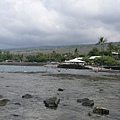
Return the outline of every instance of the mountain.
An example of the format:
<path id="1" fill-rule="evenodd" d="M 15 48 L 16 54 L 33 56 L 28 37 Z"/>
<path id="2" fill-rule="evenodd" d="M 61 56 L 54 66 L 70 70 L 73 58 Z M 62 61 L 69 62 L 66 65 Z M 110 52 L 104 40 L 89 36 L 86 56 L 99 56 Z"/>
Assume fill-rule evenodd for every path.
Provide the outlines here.
<path id="1" fill-rule="evenodd" d="M 7 49 L 5 50 L 12 52 L 10 53 L 21 54 L 35 54 L 39 52 L 44 53 L 48 54 L 46 53 L 52 53 L 54 51 L 57 53 L 73 53 L 75 50 L 77 48 L 80 54 L 84 54 L 90 52 L 88 51 L 92 50 L 93 47 L 95 47 L 99 48 L 99 46 L 94 44 L 84 44 L 80 45 L 72 45 L 58 46 L 42 46 L 36 47 L 22 48 L 11 49 Z M 120 44 L 119 42 L 111 42 L 115 45 L 116 45 Z M 105 48 L 107 48 L 107 44 L 105 44 Z"/>

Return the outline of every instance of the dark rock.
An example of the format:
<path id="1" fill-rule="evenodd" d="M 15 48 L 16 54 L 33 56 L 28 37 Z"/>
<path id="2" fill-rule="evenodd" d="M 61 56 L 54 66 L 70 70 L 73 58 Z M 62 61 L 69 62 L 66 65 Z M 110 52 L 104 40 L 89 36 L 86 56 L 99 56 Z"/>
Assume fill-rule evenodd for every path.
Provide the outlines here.
<path id="1" fill-rule="evenodd" d="M 29 99 L 33 97 L 33 96 L 29 94 L 26 94 L 22 96 L 22 98 Z"/>
<path id="2" fill-rule="evenodd" d="M 16 117 L 20 117 L 19 116 L 18 114 L 12 114 L 12 116 Z"/>
<path id="3" fill-rule="evenodd" d="M 79 103 L 82 103 L 89 100 L 88 98 L 84 98 L 82 99 L 77 99 L 78 104 Z"/>
<path id="4" fill-rule="evenodd" d="M 57 108 L 60 101 L 61 100 L 56 97 L 52 97 L 52 98 L 47 99 L 43 101 L 45 105 L 45 107 L 52 108 L 52 109 L 56 109 Z"/>
<path id="5" fill-rule="evenodd" d="M 107 108 L 101 107 L 96 106 L 93 110 L 93 114 L 94 113 L 102 115 L 108 115 L 109 114 L 109 110 Z"/>
<path id="6" fill-rule="evenodd" d="M 94 101 L 92 100 L 88 100 L 81 103 L 83 104 L 81 105 L 86 106 L 90 106 L 90 107 L 94 106 Z"/>
<path id="7" fill-rule="evenodd" d="M 15 105 L 20 105 L 18 106 L 22 105 L 19 103 L 15 103 Z"/>
<path id="8" fill-rule="evenodd" d="M 99 89 L 99 91 L 104 91 L 104 89 Z"/>
<path id="9" fill-rule="evenodd" d="M 84 98 L 82 99 L 77 99 L 78 104 L 79 103 L 82 103 L 83 106 L 90 106 L 90 107 L 94 106 L 94 101 L 92 100 L 87 99 L 89 98 Z"/>
<path id="10" fill-rule="evenodd" d="M 0 100 L 0 106 L 4 106 L 11 100 L 7 99 L 2 99 L 4 100 Z"/>
<path id="11" fill-rule="evenodd" d="M 58 91 L 64 91 L 64 89 L 59 88 Z"/>

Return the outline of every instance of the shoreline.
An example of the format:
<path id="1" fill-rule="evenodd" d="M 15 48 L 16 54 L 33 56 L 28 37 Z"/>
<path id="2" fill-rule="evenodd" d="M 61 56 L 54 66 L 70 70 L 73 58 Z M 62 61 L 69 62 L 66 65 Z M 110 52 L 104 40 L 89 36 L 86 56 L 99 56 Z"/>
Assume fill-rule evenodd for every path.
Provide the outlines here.
<path id="1" fill-rule="evenodd" d="M 113 71 L 120 71 L 120 66 L 104 66 L 102 69 L 99 65 L 98 67 L 94 66 L 87 66 L 87 65 L 83 67 L 71 66 L 73 67 L 69 66 L 65 67 L 67 66 L 63 66 L 59 67 L 59 64 L 55 64 L 44 62 L 0 62 L 0 65 L 8 65 L 23 66 L 38 66 L 53 67 L 61 68 L 74 69 L 91 69 L 96 71 L 98 68 L 98 73 L 100 70 L 100 72 L 104 71 L 102 72 Z"/>
<path id="2" fill-rule="evenodd" d="M 29 62 L 0 62 L 0 65 L 10 65 L 23 66 L 43 66 L 47 64 L 48 63 L 41 62 L 37 63 Z"/>
<path id="3" fill-rule="evenodd" d="M 11 72 L 3 71 L 5 72 L 0 71 L 0 74 L 22 74 L 31 75 L 35 75 L 40 74 L 42 76 L 50 76 L 60 78 L 64 79 L 62 78 L 68 78 L 70 80 L 75 79 L 73 78 L 78 79 L 83 79 L 96 81 L 99 80 L 104 80 L 102 81 L 107 80 L 111 80 L 109 81 L 114 80 L 120 80 L 120 75 L 116 74 L 111 74 L 113 75 L 109 74 L 98 75 L 98 73 L 95 73 L 93 76 L 93 72 L 90 76 L 90 74 L 77 74 L 63 73 L 58 72 L 60 73 L 49 73 L 45 71 L 41 71 L 33 72 L 29 71 L 31 72 L 23 71 L 15 72 Z"/>
<path id="4" fill-rule="evenodd" d="M 79 71 L 84 70 L 88 70 L 86 69 L 82 68 L 81 69 L 73 68 L 59 68 L 57 64 L 48 63 L 40 62 L 34 62 L 36 63 L 30 62 L 0 62 L 0 66 L 3 65 L 4 67 L 4 65 L 8 66 L 6 65 L 11 66 L 31 66 L 32 67 L 33 66 L 38 67 L 36 66 L 41 67 L 39 66 L 47 68 L 46 69 L 46 70 L 50 68 L 55 69 L 62 69 L 65 70 L 63 69 L 68 70 L 66 69 L 73 70 L 81 70 Z M 108 73 L 106 72 L 111 73 L 119 73 L 120 71 L 120 69 L 113 69 L 104 67 L 103 68 L 99 67 L 91 66 L 86 66 L 86 68 L 89 68 L 87 69 L 92 71 L 96 73 L 97 74 L 98 73 L 105 72 Z M 45 73 L 45 71 L 41 72 L 42 71 L 39 72 L 39 70 L 37 71 L 28 71 L 28 73 L 44 73 L 43 72 Z M 27 73 L 26 69 L 25 71 L 20 71 L 18 72 L 24 73 L 26 72 Z M 14 73 L 15 71 L 11 72 Z M 58 70 L 59 72 L 61 71 L 59 70 Z M 114 65 L 113 67 L 115 67 Z M 119 66 L 117 67 L 119 68 Z M 19 71 L 16 71 L 17 72 Z"/>

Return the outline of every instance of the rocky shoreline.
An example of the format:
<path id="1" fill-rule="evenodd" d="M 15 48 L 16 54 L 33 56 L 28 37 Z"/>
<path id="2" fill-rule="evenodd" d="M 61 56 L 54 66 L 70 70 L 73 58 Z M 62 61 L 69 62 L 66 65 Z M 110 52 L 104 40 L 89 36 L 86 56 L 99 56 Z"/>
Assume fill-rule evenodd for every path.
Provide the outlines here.
<path id="1" fill-rule="evenodd" d="M 119 100 L 119 87 L 120 83 L 119 80 L 120 76 L 116 76 L 118 77 L 118 79 L 114 79 L 117 77 L 114 75 L 109 75 L 98 77 L 100 76 L 80 75 L 63 74 L 33 73 L 0 73 L 0 92 L 1 90 L 0 97 L 0 119 L 4 119 L 5 120 L 9 119 L 12 120 L 16 119 L 23 120 L 40 120 L 38 119 L 47 120 L 69 120 L 80 120 L 78 119 L 85 120 L 92 120 L 90 119 L 99 120 L 103 119 L 110 120 L 116 120 L 120 117 L 119 114 L 119 107 L 118 105 L 120 101 Z M 110 80 L 108 79 L 111 78 Z"/>
<path id="2" fill-rule="evenodd" d="M 93 109 L 92 111 L 88 112 L 88 116 L 92 116 L 93 114 L 104 115 L 109 115 L 109 110 L 107 108 L 98 106 L 94 107 L 92 106 L 94 106 L 94 102 L 93 100 L 89 100 L 89 98 L 84 98 L 82 99 L 77 99 L 76 102 L 79 103 L 80 103 L 84 106 L 89 107 Z M 46 108 L 48 108 L 56 110 L 58 106 L 59 102 L 60 104 L 60 99 L 56 97 L 50 97 L 52 98 L 45 99 L 43 102 Z M 0 95 L 0 107 L 6 106 L 9 101 L 10 103 L 10 99 L 4 99 L 2 95 Z M 34 96 L 30 94 L 26 94 L 22 96 L 22 99 L 29 99 L 34 98 Z M 20 107 L 22 106 L 22 104 L 16 101 L 14 104 L 15 105 L 16 105 Z M 19 117 L 19 115 L 14 113 L 15 114 L 11 114 L 14 115 L 12 116 Z M 65 89 L 64 90 L 60 88 L 59 87 L 58 91 L 62 91 L 62 93 Z"/>
<path id="3" fill-rule="evenodd" d="M 95 81 L 100 80 L 109 80 L 107 81 L 114 80 L 120 80 L 120 74 L 110 75 L 112 74 L 106 75 L 99 75 L 101 76 L 97 75 L 92 76 L 94 75 L 84 75 L 80 74 L 82 75 L 70 74 L 64 74 L 60 73 L 62 74 L 44 74 L 41 76 L 50 76 L 57 77 L 63 79 L 61 78 L 66 78 L 70 80 L 77 79 L 86 79 L 94 81 L 93 80 Z"/>

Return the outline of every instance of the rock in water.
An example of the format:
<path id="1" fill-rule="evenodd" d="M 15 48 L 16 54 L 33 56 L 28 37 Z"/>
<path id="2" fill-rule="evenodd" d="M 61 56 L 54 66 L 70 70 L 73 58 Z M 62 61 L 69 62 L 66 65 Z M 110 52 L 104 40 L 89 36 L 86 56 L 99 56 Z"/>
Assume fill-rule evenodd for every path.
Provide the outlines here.
<path id="1" fill-rule="evenodd" d="M 22 105 L 19 103 L 15 103 L 15 105 L 20 105 L 18 106 Z"/>
<path id="2" fill-rule="evenodd" d="M 83 106 L 90 106 L 90 107 L 94 106 L 94 101 L 92 100 L 87 99 L 89 98 L 84 98 L 82 99 L 77 99 L 78 104 L 79 103 L 82 103 Z"/>
<path id="3" fill-rule="evenodd" d="M 2 99 L 4 100 L 0 100 L 0 106 L 4 106 L 11 100 L 7 99 Z"/>
<path id="4" fill-rule="evenodd" d="M 64 91 L 64 89 L 59 88 L 58 91 Z"/>
<path id="5" fill-rule="evenodd" d="M 101 107 L 96 106 L 93 110 L 93 114 L 94 113 L 102 115 L 108 115 L 109 114 L 109 110 L 107 108 Z"/>
<path id="6" fill-rule="evenodd" d="M 45 107 L 52 108 L 52 109 L 56 109 L 57 108 L 60 101 L 61 100 L 56 97 L 52 97 L 52 98 L 47 99 L 43 101 L 45 105 Z"/>
<path id="7" fill-rule="evenodd" d="M 27 99 L 34 97 L 33 96 L 29 94 L 26 94 L 21 97 Z"/>
<path id="8" fill-rule="evenodd" d="M 90 106 L 90 107 L 94 106 L 94 101 L 92 100 L 88 100 L 81 103 L 83 104 L 81 105 L 86 106 Z"/>

